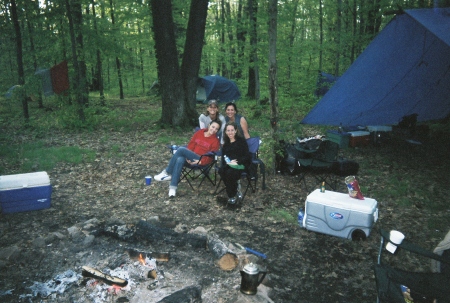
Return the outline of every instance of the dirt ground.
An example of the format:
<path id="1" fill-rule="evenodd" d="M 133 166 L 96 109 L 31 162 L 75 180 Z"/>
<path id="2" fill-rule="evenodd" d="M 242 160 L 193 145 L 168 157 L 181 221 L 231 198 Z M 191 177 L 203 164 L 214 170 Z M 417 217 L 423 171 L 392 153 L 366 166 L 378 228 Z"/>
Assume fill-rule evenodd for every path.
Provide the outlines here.
<path id="1" fill-rule="evenodd" d="M 308 193 L 300 184 L 297 176 L 267 174 L 267 189 L 262 191 L 260 181 L 256 193 L 249 192 L 240 207 L 227 207 L 225 194 L 213 195 L 214 187 L 206 182 L 198 191 L 192 191 L 185 181 L 180 184 L 176 199 L 168 199 L 168 183 L 153 181 L 149 187 L 145 185 L 144 176 L 157 174 L 166 166 L 170 155 L 165 145 L 156 143 L 158 134 L 139 130 L 125 133 L 103 130 L 85 134 L 48 134 L 44 139 L 48 146 L 73 145 L 95 150 L 96 156 L 95 162 L 74 165 L 61 162 L 49 173 L 53 190 L 51 208 L 44 210 L 0 215 L 0 302 L 100 302 L 88 295 L 93 292 L 80 280 L 62 293 L 54 293 L 48 296 L 34 295 L 31 287 L 34 282 L 45 282 L 68 270 L 81 274 L 81 266 L 90 265 L 99 268 L 112 268 L 128 249 L 152 252 L 171 251 L 172 260 L 159 264 L 159 268 L 180 278 L 170 280 L 169 286 L 159 288 L 172 291 L 191 284 L 201 284 L 203 302 L 237 302 L 239 298 L 240 273 L 238 268 L 231 271 L 221 271 L 214 263 L 214 258 L 207 250 L 190 247 L 177 247 L 170 244 L 144 242 L 127 242 L 83 228 L 83 238 L 71 234 L 70 228 L 85 225 L 88 220 L 97 219 L 95 228 L 99 229 L 105 224 L 135 224 L 141 220 L 155 221 L 162 226 L 184 232 L 199 229 L 216 234 L 225 241 L 242 244 L 267 255 L 267 259 L 259 258 L 257 262 L 268 270 L 267 278 L 264 283 L 270 291 L 268 295 L 273 302 L 376 302 L 376 286 L 372 266 L 376 260 L 379 243 L 377 228 L 396 229 L 404 232 L 409 240 L 431 249 L 442 239 L 450 226 L 448 199 L 448 166 L 441 167 L 439 157 L 448 157 L 448 151 L 404 144 L 388 144 L 341 151 L 358 161 L 363 158 L 370 159 L 369 164 L 360 168 L 358 179 L 367 189 L 365 195 L 378 200 L 379 218 L 366 241 L 354 241 L 309 231 L 274 215 L 274 210 L 283 210 L 294 216 L 303 207 Z M 428 173 L 430 184 L 426 192 L 443 201 L 441 209 L 433 211 L 424 206 L 419 195 L 412 193 L 407 197 L 417 202 L 407 208 L 388 199 L 380 200 L 370 194 L 374 188 L 389 188 L 386 176 L 393 170 L 402 170 L 405 176 Z M 103 302 L 138 302 L 136 290 L 108 295 Z M 429 264 L 410 256 L 399 256 L 404 266 L 418 270 L 428 270 Z M 417 163 L 428 157 L 429 170 L 417 169 Z M 368 179 L 366 173 L 370 170 L 380 170 L 379 178 Z M 120 154 L 110 155 L 111 146 L 120 146 Z M 434 220 L 447 227 L 440 229 L 431 224 Z M 141 281 L 141 285 L 150 290 L 151 281 Z M 3 163 L 13 175 L 16 168 Z M 343 180 L 337 191 L 346 192 Z M 32 139 L 22 136 L 16 140 L 24 142 Z M 93 235 L 90 241 L 85 240 L 88 235 Z M 147 146 L 142 150 L 137 146 Z"/>

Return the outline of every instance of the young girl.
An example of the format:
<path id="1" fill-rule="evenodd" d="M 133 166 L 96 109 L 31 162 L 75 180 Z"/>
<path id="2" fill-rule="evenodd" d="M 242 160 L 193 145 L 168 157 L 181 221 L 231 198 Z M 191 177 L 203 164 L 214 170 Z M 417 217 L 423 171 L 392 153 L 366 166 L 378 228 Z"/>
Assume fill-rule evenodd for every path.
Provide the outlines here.
<path id="1" fill-rule="evenodd" d="M 222 149 L 222 164 L 219 173 L 226 187 L 226 191 L 228 196 L 228 203 L 233 204 L 237 203 L 242 198 L 242 194 L 238 188 L 238 181 L 241 177 L 241 173 L 250 166 L 251 158 L 246 140 L 240 136 L 239 130 L 237 124 L 234 122 L 228 122 L 225 127 L 224 142 Z M 230 162 L 226 162 L 225 158 L 229 158 Z"/>
<path id="2" fill-rule="evenodd" d="M 217 133 L 221 127 L 221 122 L 214 120 L 209 123 L 208 128 L 201 129 L 194 134 L 187 147 L 180 147 L 172 157 L 167 167 L 159 174 L 153 178 L 157 181 L 170 181 L 169 192 L 169 197 L 175 197 L 178 184 L 180 180 L 182 169 L 185 163 L 204 165 L 210 163 L 211 159 L 206 157 L 199 161 L 201 156 L 209 152 L 218 151 L 220 147 L 219 139 L 217 137 Z"/>

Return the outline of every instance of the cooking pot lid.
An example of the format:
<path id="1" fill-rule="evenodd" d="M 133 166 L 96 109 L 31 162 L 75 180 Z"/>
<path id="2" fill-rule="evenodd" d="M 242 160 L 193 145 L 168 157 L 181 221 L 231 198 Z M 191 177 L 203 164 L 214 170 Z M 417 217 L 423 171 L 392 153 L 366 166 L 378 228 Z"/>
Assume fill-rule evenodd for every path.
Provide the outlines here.
<path id="1" fill-rule="evenodd" d="M 248 273 L 249 274 L 257 274 L 259 272 L 258 267 L 257 265 L 252 263 L 248 263 L 248 264 L 244 266 L 244 272 Z"/>

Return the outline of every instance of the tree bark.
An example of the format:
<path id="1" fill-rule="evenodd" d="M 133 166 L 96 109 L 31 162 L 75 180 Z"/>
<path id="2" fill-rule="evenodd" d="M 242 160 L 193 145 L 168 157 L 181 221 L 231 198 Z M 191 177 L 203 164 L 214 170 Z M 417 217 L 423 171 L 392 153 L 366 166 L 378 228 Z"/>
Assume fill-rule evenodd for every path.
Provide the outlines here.
<path id="1" fill-rule="evenodd" d="M 247 32 L 246 29 L 245 22 L 245 18 L 242 17 L 242 12 L 246 10 L 243 9 L 243 4 L 242 4 L 244 0 L 239 0 L 238 6 L 237 17 L 237 31 L 236 35 L 238 48 L 238 62 L 235 72 L 237 80 L 238 79 L 242 78 L 243 72 L 242 66 L 244 62 L 243 62 L 245 46 L 245 37 Z"/>
<path id="2" fill-rule="evenodd" d="M 17 53 L 16 55 L 18 70 L 18 83 L 21 87 L 20 91 L 19 98 L 22 104 L 25 121 L 27 124 L 29 121 L 29 116 L 28 105 L 23 87 L 25 83 L 24 75 L 23 60 L 22 38 L 20 26 L 18 18 L 16 1 L 12 0 L 10 8 L 11 12 L 11 16 L 12 18 L 15 31 L 16 43 L 16 49 Z"/>
<path id="3" fill-rule="evenodd" d="M 259 102 L 260 94 L 259 69 L 258 63 L 257 46 L 257 20 L 256 13 L 257 15 L 258 5 L 257 0 L 248 0 L 248 13 L 250 25 L 250 45 L 249 72 L 248 89 L 247 96 Z"/>
<path id="4" fill-rule="evenodd" d="M 172 5 L 171 0 L 152 0 L 151 5 L 153 20 L 153 29 L 157 62 L 157 67 L 162 99 L 162 111 L 161 122 L 169 124 L 173 126 L 183 126 L 188 124 L 188 118 L 186 114 L 184 90 L 178 60 L 178 55 L 176 45 L 172 12 Z"/>
<path id="5" fill-rule="evenodd" d="M 120 99 L 124 99 L 123 84 L 122 78 L 121 63 L 120 59 L 116 55 L 115 62 L 116 60 L 116 65 L 118 77 L 119 90 L 120 94 Z M 114 28 L 115 24 L 115 20 L 114 9 L 113 0 L 110 0 L 111 19 L 112 25 Z"/>
<path id="6" fill-rule="evenodd" d="M 238 257 L 234 253 L 229 250 L 228 245 L 218 238 L 217 234 L 209 234 L 207 238 L 207 245 L 209 250 L 215 257 L 218 266 L 223 270 L 228 271 L 233 270 L 237 266 L 239 262 Z"/>
<path id="7" fill-rule="evenodd" d="M 277 15 L 278 11 L 277 6 L 277 0 L 269 0 L 269 27 L 268 31 L 269 35 L 269 57 L 268 55 L 269 67 L 268 75 L 269 81 L 269 97 L 271 108 L 271 116 L 272 136 L 273 142 L 277 143 L 279 142 L 278 135 L 278 106 L 277 83 L 277 62 L 276 58 L 277 52 L 276 53 L 277 41 Z M 275 158 L 276 152 L 276 145 L 278 144 L 273 144 L 273 155 Z M 272 171 L 276 170 L 275 169 L 275 162 L 273 162 L 272 167 Z"/>
<path id="8" fill-rule="evenodd" d="M 83 122 L 85 121 L 84 108 L 87 104 L 87 98 L 86 67 L 83 56 L 83 43 L 81 29 L 82 19 L 81 4 L 80 0 L 66 0 L 66 7 L 69 20 L 70 35 L 71 39 L 73 64 L 75 72 L 74 88 L 76 93 L 77 99 L 79 119 Z"/>
<path id="9" fill-rule="evenodd" d="M 102 106 L 105 106 L 104 88 L 103 81 L 103 77 L 102 62 L 101 53 L 99 48 L 97 48 L 96 53 L 96 66 L 94 79 L 95 77 L 97 84 L 97 88 L 99 92 L 101 103 Z M 93 19 L 95 32 L 98 33 L 97 21 L 96 17 L 95 8 L 95 4 L 94 0 L 91 0 Z"/>
<path id="10" fill-rule="evenodd" d="M 191 124 L 198 125 L 198 114 L 196 110 L 196 94 L 199 70 L 200 70 L 201 59 L 204 42 L 204 38 L 208 5 L 209 0 L 192 0 L 190 8 L 188 25 L 187 29 L 185 45 L 181 68 L 181 76 L 183 80 L 183 85 L 185 97 L 185 101 L 186 113 Z"/>
<path id="11" fill-rule="evenodd" d="M 337 22 L 335 34 L 336 36 L 336 40 L 335 44 L 336 48 L 335 53 L 335 62 L 334 75 L 337 76 L 339 75 L 340 63 L 341 44 L 341 40 L 340 35 L 341 37 L 341 33 L 342 5 L 342 0 L 337 0 L 338 3 L 337 8 Z"/>

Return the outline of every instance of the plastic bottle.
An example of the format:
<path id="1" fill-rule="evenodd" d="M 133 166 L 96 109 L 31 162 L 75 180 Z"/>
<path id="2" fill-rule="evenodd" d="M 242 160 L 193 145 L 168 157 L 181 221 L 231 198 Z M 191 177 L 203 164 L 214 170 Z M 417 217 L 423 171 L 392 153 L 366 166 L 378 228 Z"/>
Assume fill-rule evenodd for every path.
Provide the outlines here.
<path id="1" fill-rule="evenodd" d="M 230 163 L 231 161 L 228 156 L 224 155 L 224 158 L 226 163 Z"/>
<path id="2" fill-rule="evenodd" d="M 321 193 L 325 193 L 325 182 L 322 182 L 321 189 L 320 188 Z"/>
<path id="3" fill-rule="evenodd" d="M 301 227 L 303 228 L 304 227 L 303 223 L 304 215 L 303 209 L 300 209 L 298 213 L 298 222 L 300 226 Z"/>

